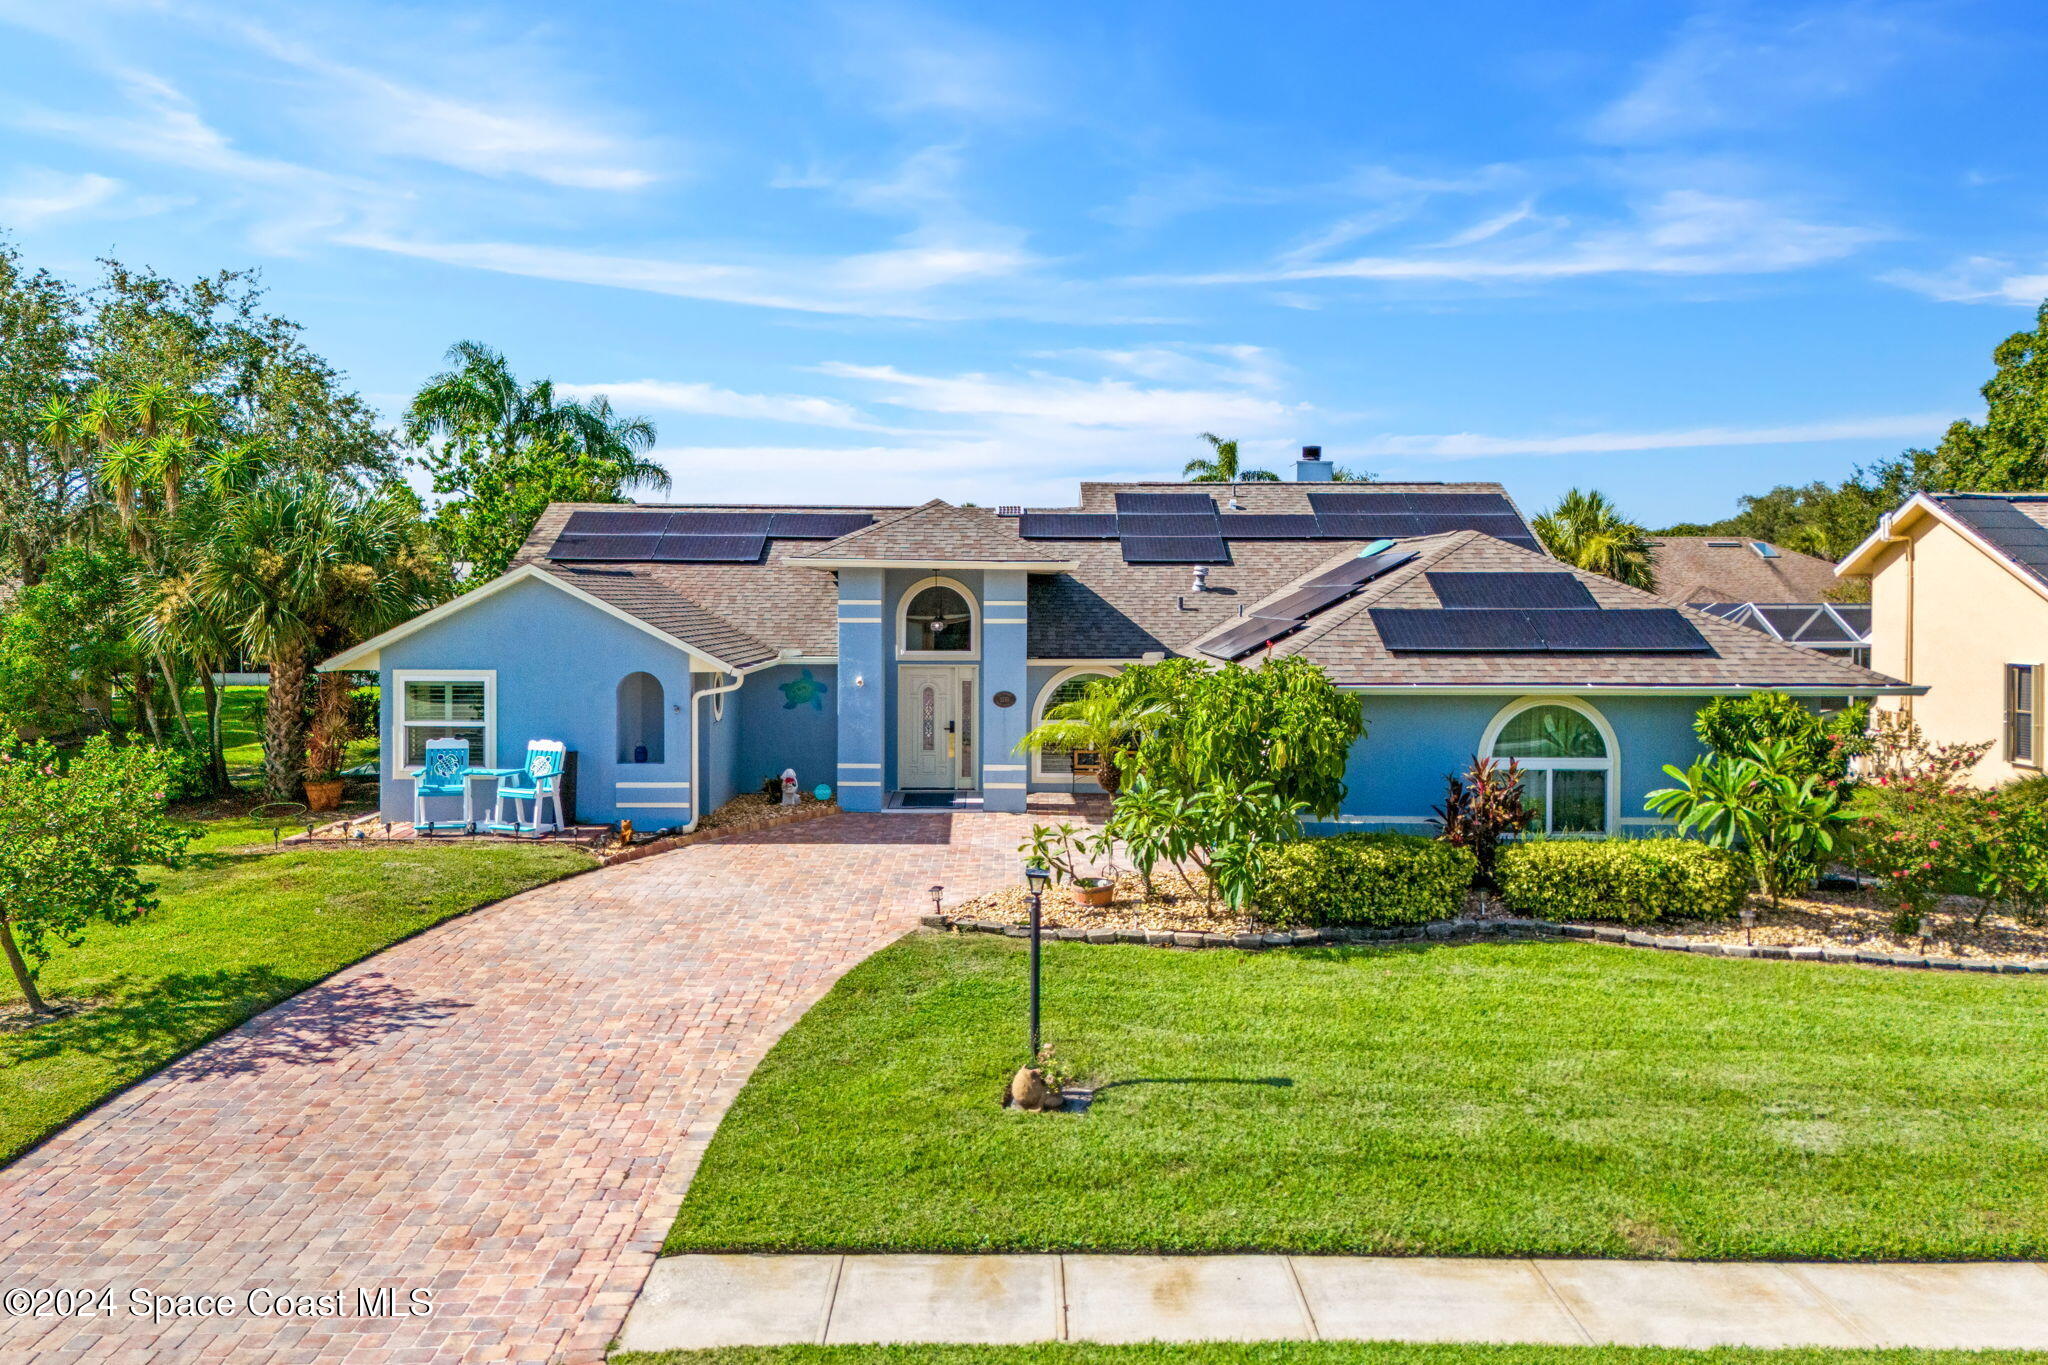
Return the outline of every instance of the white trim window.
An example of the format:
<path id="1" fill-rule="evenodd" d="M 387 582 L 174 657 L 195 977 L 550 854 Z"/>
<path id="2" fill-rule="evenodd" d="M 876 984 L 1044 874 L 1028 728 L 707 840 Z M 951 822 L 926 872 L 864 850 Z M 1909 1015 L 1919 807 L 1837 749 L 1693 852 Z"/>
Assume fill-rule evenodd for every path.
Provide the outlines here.
<path id="1" fill-rule="evenodd" d="M 1613 731 L 1597 710 L 1572 698 L 1552 697 L 1520 699 L 1499 713 L 1487 728 L 1480 751 L 1499 760 L 1514 759 L 1521 768 L 1525 800 L 1539 812 L 1529 832 L 1563 836 L 1600 837 L 1618 829 L 1618 747 Z"/>
<path id="2" fill-rule="evenodd" d="M 1096 667 L 1076 667 L 1063 670 L 1050 678 L 1038 693 L 1031 717 L 1032 729 L 1045 722 L 1047 712 L 1054 706 L 1078 700 L 1089 684 L 1113 676 L 1112 672 Z M 1069 781 L 1074 778 L 1073 751 L 1061 748 L 1039 748 L 1032 752 L 1032 775 L 1035 780 Z"/>
<path id="3" fill-rule="evenodd" d="M 2042 729 L 2041 700 L 2041 664 L 2006 664 L 2005 669 L 2004 704 L 2005 759 L 2012 765 L 2036 768 L 2041 767 Z"/>
<path id="4" fill-rule="evenodd" d="M 961 662 L 977 658 L 981 620 L 974 595 L 960 580 L 928 574 L 908 586 L 900 597 L 897 616 L 897 656 L 901 659 Z"/>
<path id="5" fill-rule="evenodd" d="M 455 736 L 470 741 L 472 765 L 485 768 L 495 764 L 495 670 L 450 670 L 446 671 L 393 671 L 392 678 L 395 727 L 394 756 L 398 770 L 414 774 L 422 766 L 427 740 Z"/>

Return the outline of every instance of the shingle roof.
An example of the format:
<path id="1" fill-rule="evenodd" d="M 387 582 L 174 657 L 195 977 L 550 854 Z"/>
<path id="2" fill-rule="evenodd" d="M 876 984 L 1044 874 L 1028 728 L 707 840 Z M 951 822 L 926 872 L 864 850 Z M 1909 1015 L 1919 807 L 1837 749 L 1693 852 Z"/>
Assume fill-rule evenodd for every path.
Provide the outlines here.
<path id="1" fill-rule="evenodd" d="M 1848 662 L 1775 641 L 1754 631 L 1681 606 L 1677 608 L 1711 645 L 1711 654 L 1662 655 L 1600 654 L 1546 655 L 1486 654 L 1395 654 L 1380 641 L 1369 610 L 1374 607 L 1436 608 L 1440 603 L 1426 576 L 1431 571 L 1569 572 L 1581 581 L 1600 607 L 1628 609 L 1670 605 L 1655 596 L 1473 531 L 1405 542 L 1419 557 L 1310 621 L 1300 632 L 1273 645 L 1272 654 L 1301 656 L 1324 667 L 1338 684 L 1356 686 L 1453 686 L 1790 687 L 1859 690 L 1898 685 L 1896 680 Z"/>
<path id="2" fill-rule="evenodd" d="M 1702 537 L 1651 537 L 1657 596 L 1673 603 L 1714 602 L 1819 602 L 1841 587 L 1831 563 L 1813 556 L 1773 546 L 1776 558 L 1759 555 L 1750 539 L 1731 536 Z"/>
<path id="3" fill-rule="evenodd" d="M 548 573 L 733 668 L 746 669 L 776 658 L 778 651 L 661 581 L 649 568 L 635 565 L 541 564 Z"/>
<path id="4" fill-rule="evenodd" d="M 2048 494 L 1990 493 L 1934 493 L 1927 495 L 2034 580 L 2048 586 Z"/>
<path id="5" fill-rule="evenodd" d="M 1056 565 L 1072 561 L 1064 546 L 1022 539 L 1016 521 L 978 507 L 960 507 L 935 499 L 793 556 L 791 562 L 867 560 L 881 562 L 952 562 Z"/>

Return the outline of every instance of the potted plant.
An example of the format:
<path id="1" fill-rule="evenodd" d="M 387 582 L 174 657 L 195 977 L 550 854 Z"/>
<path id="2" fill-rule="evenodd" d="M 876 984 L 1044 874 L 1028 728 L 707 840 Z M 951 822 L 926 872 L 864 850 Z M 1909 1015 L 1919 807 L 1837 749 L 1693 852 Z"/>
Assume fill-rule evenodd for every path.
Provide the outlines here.
<path id="1" fill-rule="evenodd" d="M 310 813 L 335 811 L 341 805 L 345 782 L 341 771 L 349 735 L 348 716 L 340 705 L 322 705 L 317 710 L 307 743 L 307 774 L 304 780 L 305 800 Z"/>
<path id="2" fill-rule="evenodd" d="M 1108 906 L 1114 902 L 1115 885 L 1114 868 L 1110 861 L 1114 840 L 1105 830 L 1091 834 L 1070 822 L 1052 826 L 1033 826 L 1030 839 L 1019 848 L 1030 864 L 1046 868 L 1054 885 L 1067 884 L 1071 889 L 1070 894 L 1081 904 L 1096 907 Z M 1077 861 L 1093 861 L 1101 860 L 1110 875 L 1081 874 L 1076 868 Z"/>

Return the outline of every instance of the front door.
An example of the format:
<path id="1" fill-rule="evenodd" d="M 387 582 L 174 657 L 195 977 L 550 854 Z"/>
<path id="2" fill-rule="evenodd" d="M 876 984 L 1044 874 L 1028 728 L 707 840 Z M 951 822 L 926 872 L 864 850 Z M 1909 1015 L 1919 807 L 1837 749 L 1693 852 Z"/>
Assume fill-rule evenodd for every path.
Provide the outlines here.
<path id="1" fill-rule="evenodd" d="M 902 665 L 898 674 L 899 706 L 898 779 L 903 790 L 974 788 L 977 770 L 975 754 L 976 668 L 957 665 Z"/>

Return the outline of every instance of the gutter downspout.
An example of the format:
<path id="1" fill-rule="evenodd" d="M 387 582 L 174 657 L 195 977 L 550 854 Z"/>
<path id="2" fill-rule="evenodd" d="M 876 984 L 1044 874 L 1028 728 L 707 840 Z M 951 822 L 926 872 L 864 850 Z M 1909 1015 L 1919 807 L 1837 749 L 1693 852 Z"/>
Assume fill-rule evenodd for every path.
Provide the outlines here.
<path id="1" fill-rule="evenodd" d="M 695 832 L 702 817 L 702 797 L 700 784 L 700 750 L 701 732 L 698 725 L 698 701 L 705 698 L 723 695 L 737 689 L 742 685 L 745 675 L 737 670 L 728 670 L 731 674 L 731 682 L 692 693 L 690 707 L 690 783 L 692 816 L 684 828 L 683 833 Z"/>

